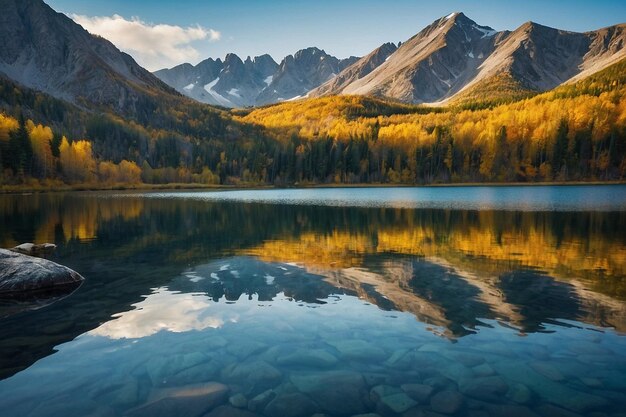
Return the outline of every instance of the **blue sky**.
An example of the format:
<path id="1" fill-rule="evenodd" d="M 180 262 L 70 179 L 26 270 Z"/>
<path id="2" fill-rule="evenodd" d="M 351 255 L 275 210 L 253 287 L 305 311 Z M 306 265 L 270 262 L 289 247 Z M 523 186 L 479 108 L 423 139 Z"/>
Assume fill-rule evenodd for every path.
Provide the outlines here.
<path id="1" fill-rule="evenodd" d="M 195 63 L 207 57 L 223 57 L 231 51 L 242 57 L 270 53 L 278 62 L 286 55 L 309 46 L 317 46 L 338 57 L 366 54 L 382 43 L 404 41 L 433 21 L 454 11 L 461 11 L 481 25 L 488 25 L 498 30 L 512 29 L 529 20 L 566 30 L 583 31 L 626 22 L 626 1 L 604 0 L 542 0 L 508 1 L 432 0 L 428 1 L 408 0 L 383 1 L 365 0 L 319 0 L 313 1 L 291 0 L 261 1 L 245 0 L 45 0 L 52 8 L 72 16 L 90 31 L 99 32 L 110 39 L 121 49 L 130 53 L 142 64 L 152 70 L 188 61 Z M 111 18 L 118 15 L 115 21 L 95 18 Z"/>

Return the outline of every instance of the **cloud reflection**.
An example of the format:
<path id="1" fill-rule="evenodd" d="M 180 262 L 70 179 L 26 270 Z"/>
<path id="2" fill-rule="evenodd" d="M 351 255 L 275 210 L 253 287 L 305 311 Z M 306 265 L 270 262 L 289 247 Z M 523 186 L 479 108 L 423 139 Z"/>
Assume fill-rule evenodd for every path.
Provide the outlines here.
<path id="1" fill-rule="evenodd" d="M 212 301 L 203 294 L 199 293 L 182 293 L 170 290 L 164 287 L 156 289 L 142 301 L 133 305 L 136 309 L 114 315 L 114 319 L 91 331 L 90 334 L 116 339 L 129 338 L 142 338 L 164 331 L 178 333 L 196 330 L 203 330 L 209 328 L 220 328 L 227 322 L 237 322 L 236 316 L 228 317 L 218 317 L 211 313 L 210 309 Z"/>

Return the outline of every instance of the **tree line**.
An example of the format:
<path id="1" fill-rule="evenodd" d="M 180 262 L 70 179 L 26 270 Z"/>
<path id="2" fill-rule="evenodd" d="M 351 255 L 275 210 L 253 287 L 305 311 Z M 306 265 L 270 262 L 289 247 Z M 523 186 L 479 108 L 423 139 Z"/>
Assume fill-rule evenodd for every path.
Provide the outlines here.
<path id="1" fill-rule="evenodd" d="M 50 125 L 38 124 L 19 115 L 0 114 L 0 168 L 2 184 L 17 184 L 32 181 L 61 181 L 67 183 L 157 183 L 252 184 L 365 183 L 420 184 L 454 182 L 517 182 L 589 180 L 622 180 L 626 173 L 626 60 L 584 80 L 544 93 L 510 102 L 464 101 L 462 106 L 443 108 L 404 105 L 366 97 L 352 96 L 323 97 L 228 113 L 187 102 L 171 108 L 159 107 L 146 123 L 108 114 L 78 114 L 53 99 L 11 91 L 10 99 L 18 105 L 38 103 Z"/>

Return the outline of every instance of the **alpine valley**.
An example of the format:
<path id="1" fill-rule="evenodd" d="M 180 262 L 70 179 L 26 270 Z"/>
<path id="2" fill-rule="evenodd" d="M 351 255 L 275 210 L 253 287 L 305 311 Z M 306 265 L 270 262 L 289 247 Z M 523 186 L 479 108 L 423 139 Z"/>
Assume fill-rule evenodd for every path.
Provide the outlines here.
<path id="1" fill-rule="evenodd" d="M 364 57 L 337 58 L 316 47 L 305 48 L 276 62 L 271 56 L 209 58 L 194 66 L 188 63 L 150 73 L 106 39 L 89 33 L 67 16 L 53 10 L 41 0 L 0 0 L 0 173 L 0 186 L 8 189 L 127 185 L 140 183 L 263 184 L 384 183 L 510 182 L 622 180 L 626 174 L 626 23 L 579 34 L 528 22 L 512 31 L 497 31 L 458 12 L 440 18 L 404 42 L 383 44 Z"/>

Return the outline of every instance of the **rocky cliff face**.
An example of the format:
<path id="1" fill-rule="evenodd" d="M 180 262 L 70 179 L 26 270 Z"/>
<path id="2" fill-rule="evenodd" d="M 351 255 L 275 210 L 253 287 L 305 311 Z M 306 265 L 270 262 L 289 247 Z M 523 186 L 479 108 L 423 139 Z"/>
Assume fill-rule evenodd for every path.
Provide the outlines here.
<path id="1" fill-rule="evenodd" d="M 0 73 L 27 87 L 35 89 L 65 100 L 84 108 L 103 107 L 118 113 L 133 117 L 156 95 L 163 94 L 177 96 L 174 90 L 137 64 L 129 55 L 121 52 L 107 40 L 90 34 L 66 16 L 53 10 L 40 0 L 2 0 L 0 19 Z"/>
<path id="2" fill-rule="evenodd" d="M 228 107 L 244 107 L 279 102 L 305 96 L 309 91 L 332 78 L 345 68 L 355 62 L 358 58 L 338 59 L 317 48 L 307 48 L 285 58 L 279 65 L 268 54 L 253 58 L 248 57 L 244 62 L 236 54 L 229 54 L 224 61 L 208 59 L 194 67 L 189 64 L 183 64 L 176 67 L 157 71 L 155 75 L 180 92 L 201 102 Z"/>
<path id="3" fill-rule="evenodd" d="M 273 75 L 278 68 L 278 64 L 268 55 L 264 55 L 253 58 L 248 57 L 244 62 L 236 54 L 228 54 L 224 61 L 208 59 L 195 66 L 188 64 L 183 64 L 171 69 L 158 70 L 155 75 L 173 87 L 179 92 L 204 103 L 229 107 L 242 107 L 254 105 L 258 96 L 270 83 Z"/>
<path id="4" fill-rule="evenodd" d="M 361 71 L 364 58 L 315 91 L 310 95 L 343 94 L 375 95 L 411 103 L 431 103 L 451 101 L 476 87 L 501 80 L 512 81 L 521 88 L 530 91 L 546 91 L 561 84 L 581 79 L 614 63 L 626 56 L 625 24 L 586 33 L 575 33 L 551 28 L 531 22 L 526 23 L 512 32 L 506 31 L 498 32 L 487 26 L 481 26 L 461 13 L 453 13 L 434 22 L 402 45 L 382 61 L 369 60 L 369 71 Z M 380 48 L 367 56 L 376 56 Z"/>
<path id="5" fill-rule="evenodd" d="M 317 48 L 307 48 L 285 58 L 281 63 L 270 84 L 259 96 L 256 104 L 265 104 L 295 99 L 306 96 L 310 91 L 331 79 L 348 66 L 354 63 L 358 59 L 353 57 L 342 60 L 336 58 Z"/>

